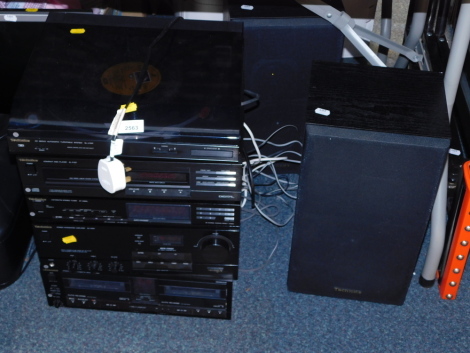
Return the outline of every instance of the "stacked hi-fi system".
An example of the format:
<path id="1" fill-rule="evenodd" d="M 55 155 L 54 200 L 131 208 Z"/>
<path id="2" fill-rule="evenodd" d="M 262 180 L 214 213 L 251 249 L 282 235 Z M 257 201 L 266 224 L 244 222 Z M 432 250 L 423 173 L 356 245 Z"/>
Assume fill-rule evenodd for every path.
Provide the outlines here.
<path id="1" fill-rule="evenodd" d="M 70 307 L 180 315 L 227 319 L 231 317 L 232 282 L 237 279 L 240 224 L 241 177 L 242 169 L 238 153 L 242 123 L 242 25 L 232 23 L 177 21 L 164 18 L 128 18 L 96 16 L 81 14 L 50 14 L 43 36 L 37 45 L 18 91 L 9 128 L 9 148 L 16 156 L 34 230 L 43 281 L 49 305 Z M 134 99 L 137 109 L 120 108 L 142 77 L 142 87 Z M 108 135 L 114 115 L 122 109 L 127 109 L 116 136 Z M 109 180 L 101 180 L 97 169 L 101 160 L 107 169 Z M 112 189 L 124 179 L 124 187 Z"/>

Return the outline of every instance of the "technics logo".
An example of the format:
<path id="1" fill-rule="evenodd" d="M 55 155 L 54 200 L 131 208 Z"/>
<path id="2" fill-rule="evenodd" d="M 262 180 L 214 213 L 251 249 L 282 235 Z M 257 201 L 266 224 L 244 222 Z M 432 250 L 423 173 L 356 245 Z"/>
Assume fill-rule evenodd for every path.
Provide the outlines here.
<path id="1" fill-rule="evenodd" d="M 350 289 L 344 288 L 334 287 L 334 289 L 336 292 L 340 292 L 352 294 L 356 294 L 361 295 L 363 291 L 355 289 Z"/>

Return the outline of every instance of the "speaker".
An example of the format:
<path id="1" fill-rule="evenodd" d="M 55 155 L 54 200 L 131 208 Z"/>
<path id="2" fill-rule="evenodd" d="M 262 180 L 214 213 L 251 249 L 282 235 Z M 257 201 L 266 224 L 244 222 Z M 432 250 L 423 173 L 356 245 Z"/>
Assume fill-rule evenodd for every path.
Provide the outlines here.
<path id="1" fill-rule="evenodd" d="M 0 93 L 2 97 L 0 101 L 0 113 L 10 114 L 13 98 L 36 41 L 37 41 L 42 31 L 43 22 L 32 22 L 22 21 L 18 22 L 0 21 L 0 44 L 5 53 L 9 55 L 0 55 L 0 70 L 2 79 L 0 81 Z"/>
<path id="2" fill-rule="evenodd" d="M 437 73 L 332 63 L 314 63 L 311 78 L 305 138 L 295 215 L 288 278 L 288 289 L 295 292 L 399 305 L 404 302 L 428 224 L 432 208 L 450 144 L 450 135 L 442 75 Z"/>
<path id="3" fill-rule="evenodd" d="M 0 289 L 4 289 L 16 281 L 20 276 L 25 263 L 25 259 L 27 255 L 32 236 L 32 228 L 25 200 L 24 200 L 21 182 L 17 167 L 12 156 L 9 155 L 6 134 L 8 119 L 8 115 L 0 114 L 0 166 L 1 170 L 0 177 Z"/>
<path id="4" fill-rule="evenodd" d="M 342 53 L 343 37 L 340 31 L 327 21 L 315 15 L 293 0 L 271 1 L 256 0 L 250 2 L 251 8 L 243 4 L 247 2 L 230 0 L 229 5 L 231 21 L 240 21 L 244 23 L 244 76 L 245 88 L 260 95 L 259 104 L 245 112 L 245 122 L 253 132 L 256 138 L 265 139 L 278 129 L 287 126 L 271 140 L 280 144 L 302 139 L 305 126 L 305 113 L 308 97 L 308 88 L 311 65 L 314 60 L 340 62 Z M 262 151 L 266 156 L 290 150 L 301 153 L 300 144 L 294 144 L 284 147 L 265 145 Z M 289 164 L 276 164 L 281 172 L 298 172 L 298 166 Z M 245 141 L 244 146 L 247 151 L 253 151 L 253 143 Z M 287 157 L 298 159 L 297 155 L 286 153 Z"/>

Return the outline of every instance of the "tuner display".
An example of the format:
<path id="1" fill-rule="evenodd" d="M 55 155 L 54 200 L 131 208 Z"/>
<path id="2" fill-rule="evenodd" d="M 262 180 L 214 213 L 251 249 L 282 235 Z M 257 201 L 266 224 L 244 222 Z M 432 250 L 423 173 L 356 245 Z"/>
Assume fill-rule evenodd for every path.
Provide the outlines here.
<path id="1" fill-rule="evenodd" d="M 140 171 L 142 172 L 129 172 L 128 174 L 134 182 L 162 183 L 163 184 L 168 182 L 172 182 L 176 184 L 187 185 L 189 181 L 189 177 L 188 173 L 161 172 Z"/>
<path id="2" fill-rule="evenodd" d="M 183 223 L 190 222 L 191 220 L 191 210 L 190 206 L 186 205 L 174 205 L 160 204 L 128 203 L 127 206 L 128 214 L 129 218 L 134 219 L 144 219 L 166 221 L 179 221 Z"/>

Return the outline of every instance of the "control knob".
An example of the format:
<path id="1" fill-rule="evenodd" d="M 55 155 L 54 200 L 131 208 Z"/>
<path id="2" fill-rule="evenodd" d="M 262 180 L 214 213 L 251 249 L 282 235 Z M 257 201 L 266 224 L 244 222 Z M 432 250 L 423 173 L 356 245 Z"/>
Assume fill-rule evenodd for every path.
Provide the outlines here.
<path id="1" fill-rule="evenodd" d="M 95 260 L 93 260 L 89 262 L 88 265 L 89 270 L 93 272 L 98 272 L 102 271 L 102 267 L 100 262 Z"/>
<path id="2" fill-rule="evenodd" d="M 218 264 L 226 262 L 227 259 L 231 251 L 234 247 L 231 241 L 227 238 L 218 234 L 219 233 L 214 233 L 201 239 L 198 243 L 201 254 L 205 261 L 209 263 Z"/>
<path id="3" fill-rule="evenodd" d="M 74 272 L 78 270 L 81 270 L 81 267 L 80 263 L 76 260 L 69 260 L 66 265 L 68 270 L 71 272 Z"/>
<path id="4" fill-rule="evenodd" d="M 122 264 L 117 261 L 113 261 L 109 263 L 108 268 L 110 272 L 115 273 L 121 272 L 123 271 L 123 267 Z"/>

